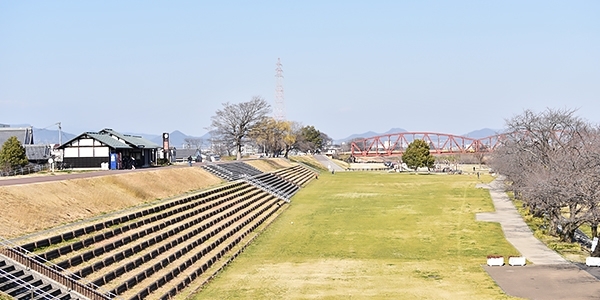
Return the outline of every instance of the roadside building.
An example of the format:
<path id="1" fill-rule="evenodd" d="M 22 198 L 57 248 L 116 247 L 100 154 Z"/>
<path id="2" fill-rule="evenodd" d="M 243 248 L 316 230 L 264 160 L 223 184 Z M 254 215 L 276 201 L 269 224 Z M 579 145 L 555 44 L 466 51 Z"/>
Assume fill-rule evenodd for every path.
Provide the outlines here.
<path id="1" fill-rule="evenodd" d="M 48 145 L 34 145 L 33 130 L 32 126 L 24 127 L 11 127 L 8 125 L 0 124 L 0 151 L 4 144 L 8 139 L 12 137 L 16 137 L 17 139 L 25 149 L 27 158 L 29 162 L 37 164 L 45 164 L 50 157 L 51 157 L 50 148 Z"/>
<path id="2" fill-rule="evenodd" d="M 175 161 L 178 162 L 187 162 L 189 157 L 191 156 L 193 161 L 196 162 L 202 162 L 202 158 L 201 151 L 200 149 L 195 149 L 186 148 L 182 149 L 177 149 L 174 151 L 175 155 Z"/>
<path id="3" fill-rule="evenodd" d="M 120 133 L 108 128 L 106 128 L 98 132 L 85 132 L 62 144 L 58 148 L 63 151 L 63 164 L 67 167 L 78 169 L 99 169 L 103 168 L 118 169 L 127 169 L 137 167 L 147 167 L 155 165 L 160 146 L 140 136 L 124 134 Z"/>
<path id="4" fill-rule="evenodd" d="M 33 129 L 31 126 L 27 127 L 9 127 L 8 125 L 0 124 L 0 150 L 4 144 L 9 138 L 14 136 L 23 146 L 28 145 L 34 145 L 33 133 Z"/>

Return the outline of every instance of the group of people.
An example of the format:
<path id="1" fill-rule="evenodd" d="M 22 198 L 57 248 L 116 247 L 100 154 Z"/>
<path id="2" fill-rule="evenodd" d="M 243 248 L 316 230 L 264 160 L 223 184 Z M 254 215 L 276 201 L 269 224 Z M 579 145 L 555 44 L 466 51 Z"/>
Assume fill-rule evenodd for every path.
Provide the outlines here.
<path id="1" fill-rule="evenodd" d="M 123 157 L 120 162 L 120 168 L 123 169 L 132 169 L 132 170 L 136 168 L 136 161 L 134 157 Z"/>

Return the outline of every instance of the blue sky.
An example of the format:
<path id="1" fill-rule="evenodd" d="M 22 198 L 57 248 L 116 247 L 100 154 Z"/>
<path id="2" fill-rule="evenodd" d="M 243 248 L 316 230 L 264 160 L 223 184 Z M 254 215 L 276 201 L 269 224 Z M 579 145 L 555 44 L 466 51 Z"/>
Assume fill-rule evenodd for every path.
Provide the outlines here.
<path id="1" fill-rule="evenodd" d="M 529 109 L 540 111 L 547 107 L 580 109 L 577 114 L 595 124 L 600 121 L 600 1 L 188 1 L 0 1 L 0 124 L 30 124 L 41 129 L 60 121 L 64 130 L 75 134 L 109 127 L 119 131 L 156 134 L 178 130 L 197 137 L 207 132 L 211 116 L 226 102 L 245 102 L 258 95 L 275 104 L 275 63 L 281 57 L 284 73 L 286 119 L 314 126 L 335 139 L 366 131 L 384 132 L 391 128 L 459 134 L 482 128 L 502 129 L 506 119 Z"/>

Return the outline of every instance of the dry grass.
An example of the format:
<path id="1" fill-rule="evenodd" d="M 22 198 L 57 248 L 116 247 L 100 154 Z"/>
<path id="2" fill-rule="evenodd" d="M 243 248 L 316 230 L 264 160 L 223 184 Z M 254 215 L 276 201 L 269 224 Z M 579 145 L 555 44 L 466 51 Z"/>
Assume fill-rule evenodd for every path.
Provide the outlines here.
<path id="1" fill-rule="evenodd" d="M 290 161 L 282 158 L 273 158 L 269 159 L 261 159 L 245 160 L 244 162 L 264 172 L 270 172 L 276 170 L 293 166 Z"/>
<path id="2" fill-rule="evenodd" d="M 290 156 L 290 160 L 294 162 L 301 163 L 312 168 L 316 170 L 324 171 L 328 171 L 326 167 L 324 166 L 311 155 L 303 155 L 299 156 Z"/>
<path id="3" fill-rule="evenodd" d="M 143 172 L 122 173 L 100 177 L 79 179 L 24 185 L 0 187 L 0 204 L 3 209 L 0 218 L 0 236 L 8 238 L 15 237 L 60 225 L 124 209 L 130 207 L 186 193 L 190 191 L 203 189 L 221 182 L 219 178 L 199 168 L 159 168 Z"/>

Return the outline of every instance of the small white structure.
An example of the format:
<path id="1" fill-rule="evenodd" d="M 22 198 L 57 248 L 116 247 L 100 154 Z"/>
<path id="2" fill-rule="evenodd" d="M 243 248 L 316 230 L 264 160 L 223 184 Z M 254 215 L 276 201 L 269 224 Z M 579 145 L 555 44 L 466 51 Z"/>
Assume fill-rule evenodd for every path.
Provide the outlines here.
<path id="1" fill-rule="evenodd" d="M 504 264 L 504 257 L 500 256 L 488 256 L 487 261 L 487 265 L 490 266 L 503 266 Z"/>
<path id="2" fill-rule="evenodd" d="M 587 266 L 596 267 L 600 267 L 600 257 L 587 257 L 586 260 L 586 264 Z"/>
<path id="3" fill-rule="evenodd" d="M 509 257 L 509 262 L 507 263 L 511 266 L 525 266 L 526 264 L 526 258 L 524 257 Z"/>

